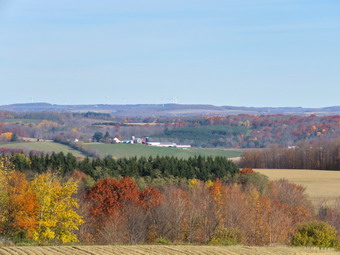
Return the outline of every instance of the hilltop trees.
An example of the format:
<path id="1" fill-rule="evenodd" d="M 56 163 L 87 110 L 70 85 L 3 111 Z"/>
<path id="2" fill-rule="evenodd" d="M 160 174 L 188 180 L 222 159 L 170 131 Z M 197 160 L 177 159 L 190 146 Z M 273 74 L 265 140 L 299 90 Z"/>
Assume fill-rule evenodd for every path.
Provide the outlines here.
<path id="1" fill-rule="evenodd" d="M 211 172 L 201 169 L 213 169 L 206 165 L 228 165 L 228 162 L 192 159 L 191 164 L 198 168 L 196 176 L 207 176 L 207 180 L 194 178 L 173 182 L 150 182 L 153 168 L 139 169 L 139 167 L 153 164 L 159 169 L 154 179 L 163 178 L 162 167 L 170 167 L 170 165 L 155 164 L 163 161 L 144 160 L 139 165 L 137 160 L 123 161 L 124 171 L 130 171 L 143 172 L 146 177 L 143 183 L 140 178 L 125 177 L 111 178 L 101 178 L 97 181 L 84 173 L 77 170 L 73 172 L 73 177 L 61 179 L 51 172 L 35 174 L 29 178 L 23 173 L 15 170 L 9 158 L 3 156 L 0 160 L 0 235 L 15 241 L 32 240 L 39 244 L 60 244 L 80 241 L 86 243 L 135 243 L 180 242 L 223 245 L 227 244 L 268 245 L 290 242 L 290 237 L 294 235 L 295 241 L 304 242 L 309 238 L 300 234 L 304 231 L 296 227 L 315 219 L 313 207 L 307 197 L 304 188 L 284 180 L 270 181 L 260 176 L 251 169 L 243 169 L 226 178 L 212 178 Z M 320 210 L 319 217 L 338 227 L 337 208 L 324 208 Z M 98 159 L 91 163 L 102 167 L 109 163 L 116 168 L 117 161 L 102 161 Z M 36 159 L 30 160 L 20 155 L 18 161 L 38 165 Z M 156 183 L 157 188 L 148 186 L 148 183 Z M 167 171 L 177 172 L 175 168 L 171 168 Z M 313 231 L 321 228 L 313 225 Z M 334 245 L 334 231 L 331 230 Z M 218 173 L 219 168 L 215 168 L 214 173 Z M 58 159 L 57 155 L 51 158 Z"/>

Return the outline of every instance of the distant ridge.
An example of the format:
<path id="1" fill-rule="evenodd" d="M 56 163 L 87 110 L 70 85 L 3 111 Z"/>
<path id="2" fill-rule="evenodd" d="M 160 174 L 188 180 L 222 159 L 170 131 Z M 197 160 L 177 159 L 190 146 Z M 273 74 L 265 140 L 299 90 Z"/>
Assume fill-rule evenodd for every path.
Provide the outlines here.
<path id="1" fill-rule="evenodd" d="M 340 106 L 333 106 L 321 108 L 286 107 L 255 107 L 233 106 L 218 106 L 203 104 L 148 104 L 110 105 L 106 104 L 88 105 L 59 105 L 41 102 L 43 103 L 29 103 L 5 105 L 0 105 L 0 110 L 4 111 L 25 112 L 38 112 L 45 111 L 68 112 L 97 112 L 110 113 L 121 116 L 212 116 L 217 115 L 221 116 L 225 115 L 246 114 L 260 115 L 263 114 L 278 114 L 301 115 L 309 115 L 313 114 L 318 115 L 340 115 Z"/>

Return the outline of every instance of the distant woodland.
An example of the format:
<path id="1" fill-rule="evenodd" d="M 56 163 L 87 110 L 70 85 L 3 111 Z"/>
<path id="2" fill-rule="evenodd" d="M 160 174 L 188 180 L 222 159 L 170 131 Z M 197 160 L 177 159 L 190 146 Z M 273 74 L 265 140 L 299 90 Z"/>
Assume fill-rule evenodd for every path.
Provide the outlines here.
<path id="1" fill-rule="evenodd" d="M 296 146 L 288 148 L 284 148 L 276 146 L 264 149 L 260 149 L 248 150 L 243 153 L 242 159 L 240 165 L 246 167 L 278 169 L 310 169 L 333 170 L 340 170 L 340 139 L 338 138 L 330 141 L 306 142 L 301 143 Z"/>
<path id="2" fill-rule="evenodd" d="M 97 132 L 104 134 L 101 142 L 111 142 L 113 137 L 118 137 L 122 139 L 129 139 L 133 136 L 138 137 L 150 137 L 151 140 L 175 142 L 182 144 L 189 144 L 199 147 L 259 148 L 264 148 L 274 145 L 287 147 L 296 145 L 302 141 L 322 141 L 334 139 L 340 136 L 340 116 L 318 116 L 314 115 L 306 116 L 282 115 L 248 115 L 244 114 L 227 116 L 195 117 L 183 117 L 179 118 L 165 117 L 131 117 L 115 116 L 111 114 L 90 112 L 82 113 L 32 112 L 34 113 L 0 112 L 0 142 L 8 142 L 26 137 L 41 139 L 55 140 L 66 143 L 71 143 L 76 139 L 81 142 L 87 142 L 92 141 L 93 135 Z"/>

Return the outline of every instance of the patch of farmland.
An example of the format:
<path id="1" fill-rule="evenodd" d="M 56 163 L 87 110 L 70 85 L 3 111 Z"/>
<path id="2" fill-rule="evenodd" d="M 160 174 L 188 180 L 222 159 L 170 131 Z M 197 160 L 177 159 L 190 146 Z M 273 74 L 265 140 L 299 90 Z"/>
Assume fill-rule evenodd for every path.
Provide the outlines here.
<path id="1" fill-rule="evenodd" d="M 326 254 L 331 255 L 339 254 L 339 252 L 332 250 L 321 250 L 317 248 L 278 247 L 259 247 L 237 246 L 205 246 L 183 245 L 164 246 L 154 245 L 136 245 L 132 246 L 47 246 L 43 247 L 41 246 L 37 247 L 33 246 L 11 247 L 4 247 L 0 248 L 0 255 L 34 255 L 42 254 L 47 255 L 51 254 L 68 255 L 83 255 L 87 254 L 98 255 L 172 255 L 194 255 L 198 254 L 203 255 L 288 255 L 292 254 L 299 255 L 307 255 Z"/>
<path id="2" fill-rule="evenodd" d="M 306 192 L 310 197 L 314 204 L 317 205 L 323 202 L 328 202 L 333 203 L 340 195 L 340 171 L 313 170 L 287 169 L 256 169 L 256 171 L 269 177 L 270 180 L 276 180 L 284 178 L 292 182 L 306 187 Z"/>
<path id="3" fill-rule="evenodd" d="M 135 157 L 133 156 L 141 157 L 158 156 L 172 156 L 186 159 L 190 157 L 199 155 L 206 156 L 221 156 L 231 158 L 239 157 L 243 153 L 224 149 L 214 149 L 192 148 L 181 149 L 179 148 L 169 148 L 150 146 L 143 145 L 137 144 L 115 144 L 93 143 L 84 144 L 84 148 L 94 151 L 98 154 L 103 157 L 110 155 L 115 158 L 130 157 Z"/>
<path id="4" fill-rule="evenodd" d="M 76 157 L 85 157 L 82 153 L 69 147 L 65 145 L 53 142 L 20 142 L 18 143 L 14 143 L 0 144 L 0 148 L 4 148 L 19 149 L 31 151 L 31 150 L 36 151 L 40 151 L 48 153 L 49 152 L 54 152 L 56 153 L 63 152 L 64 154 L 71 153 Z"/>

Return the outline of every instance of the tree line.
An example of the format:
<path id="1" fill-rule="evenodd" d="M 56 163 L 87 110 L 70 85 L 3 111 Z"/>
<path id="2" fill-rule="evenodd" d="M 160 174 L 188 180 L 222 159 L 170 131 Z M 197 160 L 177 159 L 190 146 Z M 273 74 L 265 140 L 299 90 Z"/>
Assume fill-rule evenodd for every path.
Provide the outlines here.
<path id="1" fill-rule="evenodd" d="M 79 170 L 90 176 L 96 180 L 106 177 L 156 177 L 160 176 L 165 177 L 170 177 L 170 176 L 189 179 L 196 178 L 202 180 L 214 180 L 217 178 L 224 178 L 231 177 L 239 172 L 239 167 L 230 160 L 223 157 L 207 157 L 197 156 L 186 159 L 179 159 L 175 157 L 142 157 L 138 158 L 136 157 L 117 159 L 111 157 L 107 157 L 103 159 L 99 158 L 86 158 L 79 160 L 70 153 L 66 154 L 62 153 L 42 154 L 36 154 L 31 152 L 27 157 L 25 154 L 14 154 L 10 155 L 10 159 L 13 163 L 16 169 L 22 172 L 28 172 L 43 173 L 48 171 L 57 172 L 64 176 L 70 173 L 75 169 Z"/>
<path id="2" fill-rule="evenodd" d="M 241 166 L 244 167 L 263 168 L 290 169 L 309 169 L 332 170 L 340 170 L 340 139 L 334 139 L 336 140 L 310 143 L 306 142 L 290 148 L 272 147 L 264 149 L 258 149 L 245 151 L 241 159 Z"/>

